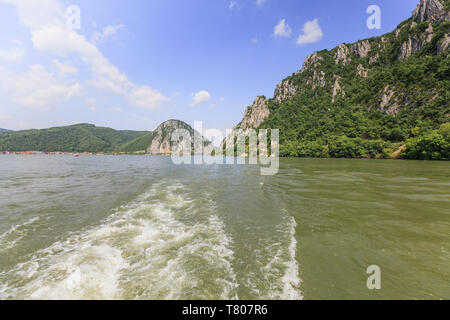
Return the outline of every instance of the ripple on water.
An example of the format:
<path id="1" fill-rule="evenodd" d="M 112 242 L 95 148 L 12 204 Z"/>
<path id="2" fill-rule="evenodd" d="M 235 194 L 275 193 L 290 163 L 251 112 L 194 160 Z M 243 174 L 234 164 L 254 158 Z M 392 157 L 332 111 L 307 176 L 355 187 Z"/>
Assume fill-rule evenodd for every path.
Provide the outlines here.
<path id="1" fill-rule="evenodd" d="M 159 183 L 134 201 L 118 209 L 101 225 L 83 231 L 34 254 L 27 262 L 18 264 L 10 270 L 0 274 L 0 299 L 15 298 L 50 299 L 185 299 L 193 298 L 206 299 L 224 299 L 237 298 L 236 293 L 237 284 L 232 264 L 234 257 L 231 238 L 224 230 L 224 225 L 216 214 L 214 202 L 206 196 L 200 204 L 192 200 L 186 187 L 177 183 Z M 3 238 L 16 231 L 11 229 Z M 187 223 L 187 215 L 192 223 Z"/>

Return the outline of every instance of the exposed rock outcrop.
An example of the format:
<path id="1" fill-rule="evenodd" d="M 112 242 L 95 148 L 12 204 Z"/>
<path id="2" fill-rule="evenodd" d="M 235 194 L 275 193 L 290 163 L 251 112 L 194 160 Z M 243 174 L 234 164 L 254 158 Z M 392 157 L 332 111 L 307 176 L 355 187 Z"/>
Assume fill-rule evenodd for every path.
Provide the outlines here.
<path id="1" fill-rule="evenodd" d="M 198 141 L 205 147 L 211 143 L 199 134 L 194 135 L 194 129 L 183 121 L 175 120 L 168 120 L 159 126 L 152 132 L 153 138 L 151 144 L 147 150 L 148 153 L 154 155 L 166 155 L 171 154 L 172 150 L 172 143 L 171 138 L 174 131 L 178 129 L 186 129 L 190 134 L 193 143 L 195 138 L 202 139 Z"/>
<path id="2" fill-rule="evenodd" d="M 422 22 L 427 20 L 434 22 L 442 22 L 450 20 L 450 14 L 444 10 L 444 4 L 439 0 L 421 0 L 419 4 L 413 13 L 413 17 L 414 21 L 418 22 Z"/>
<path id="3" fill-rule="evenodd" d="M 401 60 L 408 58 L 415 53 L 423 49 L 427 43 L 431 42 L 434 36 L 433 27 L 430 22 L 428 26 L 422 34 L 415 36 L 409 36 L 408 40 L 403 42 L 399 51 L 398 55 L 398 59 Z M 413 21 L 410 28 L 412 31 L 416 26 Z"/>
<path id="4" fill-rule="evenodd" d="M 317 52 L 316 52 L 312 54 L 308 56 L 307 56 L 300 71 L 301 72 L 306 70 L 312 67 L 313 68 L 317 69 L 320 65 L 320 64 L 323 59 L 321 56 L 319 56 Z"/>
<path id="5" fill-rule="evenodd" d="M 249 128 L 258 128 L 270 114 L 270 111 L 267 105 L 268 99 L 263 96 L 258 96 L 252 105 L 248 107 L 244 115 L 243 120 L 233 129 L 240 129 L 245 130 Z"/>
<path id="6" fill-rule="evenodd" d="M 343 65 L 347 65 L 351 60 L 349 52 L 349 50 L 345 44 L 340 44 L 337 49 L 337 51 L 335 55 L 335 63 L 337 64 L 342 63 Z"/>
<path id="7" fill-rule="evenodd" d="M 314 89 L 317 87 L 325 87 L 326 83 L 325 75 L 326 77 L 326 75 L 324 71 L 320 70 L 321 71 L 315 70 L 314 71 L 312 78 L 306 81 L 307 86 L 308 85 L 312 85 L 312 89 Z"/>
<path id="8" fill-rule="evenodd" d="M 297 86 L 296 86 L 288 79 L 286 79 L 279 83 L 276 88 L 274 96 L 274 100 L 278 102 L 281 102 L 295 95 L 297 91 Z"/>
<path id="9" fill-rule="evenodd" d="M 382 90 L 381 95 L 381 101 L 379 107 L 380 110 L 385 112 L 386 113 L 391 115 L 395 115 L 399 112 L 400 108 L 400 104 L 402 100 L 398 93 L 388 85 Z M 407 96 L 404 100 L 403 98 L 403 104 L 405 105 L 409 103 Z"/>
<path id="10" fill-rule="evenodd" d="M 335 81 L 332 91 L 332 100 L 333 104 L 336 100 L 336 98 L 339 94 L 344 97 L 346 96 L 345 92 L 342 88 L 340 82 L 340 76 L 335 75 L 334 77 Z"/>
<path id="11" fill-rule="evenodd" d="M 403 42 L 400 49 L 397 57 L 399 60 L 403 60 L 410 57 L 413 54 L 421 50 L 423 46 L 421 42 L 421 41 L 414 37 L 409 37 L 407 41 Z"/>
<path id="12" fill-rule="evenodd" d="M 360 63 L 357 68 L 357 75 L 364 78 L 367 78 L 368 74 L 368 70 L 364 68 Z"/>
<path id="13" fill-rule="evenodd" d="M 441 54 L 441 53 L 449 48 L 450 44 L 450 34 L 446 34 L 442 40 L 437 44 L 437 54 Z"/>
<path id="14" fill-rule="evenodd" d="M 367 57 L 371 49 L 371 46 L 368 40 L 366 40 L 354 44 L 353 46 L 352 44 L 352 52 L 356 54 L 359 58 L 363 58 Z"/>

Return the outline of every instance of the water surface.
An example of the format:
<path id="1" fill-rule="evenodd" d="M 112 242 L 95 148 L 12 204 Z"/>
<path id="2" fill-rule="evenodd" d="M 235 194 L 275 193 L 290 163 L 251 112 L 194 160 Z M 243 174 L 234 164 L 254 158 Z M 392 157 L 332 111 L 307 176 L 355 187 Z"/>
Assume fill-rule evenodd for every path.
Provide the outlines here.
<path id="1" fill-rule="evenodd" d="M 279 175 L 262 177 L 258 167 L 241 165 L 174 166 L 168 157 L 128 156 L 0 156 L 0 299 L 450 299 L 450 162 L 317 159 L 282 159 Z M 369 291 L 366 286 L 366 268 L 376 264 L 382 269 L 382 290 Z"/>

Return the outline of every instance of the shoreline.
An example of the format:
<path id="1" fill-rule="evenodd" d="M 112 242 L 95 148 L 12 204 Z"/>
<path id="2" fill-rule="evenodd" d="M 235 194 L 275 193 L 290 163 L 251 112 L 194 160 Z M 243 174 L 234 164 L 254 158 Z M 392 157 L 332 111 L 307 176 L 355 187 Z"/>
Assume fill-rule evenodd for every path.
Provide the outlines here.
<path id="1" fill-rule="evenodd" d="M 138 153 L 88 153 L 66 152 L 44 152 L 38 151 L 16 152 L 8 152 L 0 152 L 0 156 L 15 155 L 31 156 L 36 155 L 59 156 L 70 156 L 74 157 L 91 156 L 161 156 L 170 157 L 170 154 L 160 154 Z M 330 159 L 357 160 L 395 160 L 414 161 L 418 161 L 445 162 L 450 161 L 450 159 L 446 159 L 434 160 L 430 159 L 426 160 L 418 159 L 410 159 L 398 157 L 387 158 L 381 157 L 342 157 L 338 158 L 334 157 L 286 157 L 280 156 L 279 159 L 321 159 L 325 160 Z M 235 158 L 243 158 L 239 157 L 235 156 Z"/>

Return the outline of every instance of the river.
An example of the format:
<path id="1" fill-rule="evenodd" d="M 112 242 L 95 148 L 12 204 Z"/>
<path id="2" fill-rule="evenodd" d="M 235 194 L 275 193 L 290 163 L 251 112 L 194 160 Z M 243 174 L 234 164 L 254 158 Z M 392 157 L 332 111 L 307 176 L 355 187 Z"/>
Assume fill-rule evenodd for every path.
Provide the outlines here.
<path id="1" fill-rule="evenodd" d="M 450 163 L 388 160 L 306 159 L 281 159 L 279 174 L 272 176 L 261 176 L 258 166 L 242 165 L 174 165 L 169 157 L 147 156 L 90 156 L 2 155 L 0 159 L 0 299 L 450 299 Z M 381 269 L 381 290 L 368 290 L 366 269 L 375 264 Z"/>

